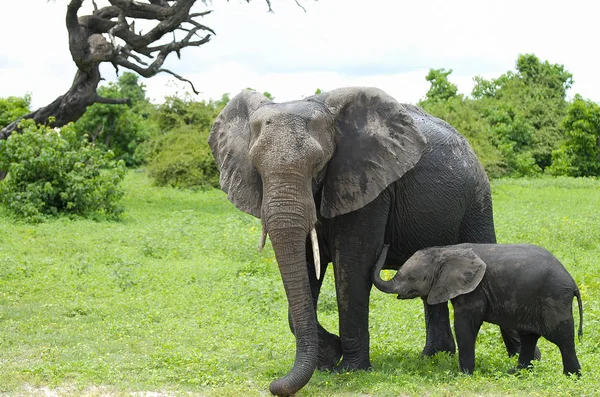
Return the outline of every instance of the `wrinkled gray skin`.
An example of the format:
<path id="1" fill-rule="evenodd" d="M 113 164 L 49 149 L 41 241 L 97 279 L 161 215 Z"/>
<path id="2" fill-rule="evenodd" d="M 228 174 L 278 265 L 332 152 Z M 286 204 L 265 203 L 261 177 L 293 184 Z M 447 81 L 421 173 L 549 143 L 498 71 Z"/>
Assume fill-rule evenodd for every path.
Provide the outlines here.
<path id="1" fill-rule="evenodd" d="M 369 351 L 368 311 L 372 271 L 383 244 L 391 245 L 385 266 L 396 269 L 418 250 L 425 247 L 463 242 L 495 242 L 489 182 L 481 165 L 465 139 L 446 123 L 411 105 L 402 105 L 382 91 L 374 88 L 342 88 L 301 100 L 276 104 L 257 92 L 246 90 L 234 97 L 220 114 L 214 124 L 209 141 L 220 172 L 220 184 L 236 207 L 261 219 L 264 232 L 270 236 L 288 299 L 290 326 L 296 338 L 296 360 L 291 373 L 271 383 L 270 390 L 277 395 L 292 395 L 308 382 L 315 368 L 332 369 L 343 356 L 338 368 L 349 370 L 370 368 Z M 424 354 L 431 355 L 439 351 L 454 352 L 455 347 L 449 324 L 447 304 L 426 306 L 427 339 Z M 334 264 L 340 337 L 329 333 L 317 321 L 316 306 L 324 273 L 329 262 Z M 315 276 L 313 253 L 308 235 L 313 227 L 317 231 L 321 265 L 319 279 Z M 509 354 L 518 352 L 518 335 L 502 331 Z"/>
<path id="2" fill-rule="evenodd" d="M 482 322 L 485 321 L 518 331 L 521 343 L 518 364 L 518 368 L 528 368 L 531 364 L 538 339 L 542 336 L 557 345 L 561 351 L 564 374 L 580 374 L 580 367 L 575 351 L 572 305 L 573 297 L 577 298 L 580 316 L 578 333 L 581 338 L 583 316 L 580 293 L 574 280 L 560 262 L 549 251 L 534 245 L 461 244 L 452 246 L 427 248 L 417 252 L 405 263 L 391 280 L 383 281 L 379 274 L 383 266 L 383 257 L 375 266 L 373 277 L 375 286 L 384 292 L 398 294 L 398 299 L 422 298 L 433 305 L 451 300 L 454 308 L 455 330 L 459 352 L 459 366 L 464 373 L 472 373 L 475 366 L 475 341 Z"/>

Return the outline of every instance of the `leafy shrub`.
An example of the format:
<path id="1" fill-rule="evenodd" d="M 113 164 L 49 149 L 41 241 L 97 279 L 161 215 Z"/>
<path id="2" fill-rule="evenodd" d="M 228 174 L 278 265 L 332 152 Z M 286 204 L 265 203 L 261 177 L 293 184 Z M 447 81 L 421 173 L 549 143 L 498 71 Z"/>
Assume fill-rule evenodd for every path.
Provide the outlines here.
<path id="1" fill-rule="evenodd" d="M 539 175 L 554 162 L 552 154 L 557 148 L 565 133 L 564 129 L 569 127 L 560 124 L 567 111 L 566 93 L 573 83 L 572 75 L 560 65 L 542 61 L 533 54 L 520 54 L 517 59 L 515 71 L 509 71 L 496 78 L 488 80 L 478 76 L 474 78 L 475 84 L 470 97 L 457 93 L 457 87 L 447 79 L 453 70 L 432 69 L 426 77 L 431 86 L 425 97 L 419 103 L 425 110 L 455 126 L 470 142 L 490 177 L 509 176 L 513 177 Z"/>
<path id="2" fill-rule="evenodd" d="M 26 120 L 21 124 L 24 128 L 22 134 L 13 134 L 5 141 L 0 141 L 0 169 L 9 171 L 6 179 L 0 183 L 0 203 L 16 216 L 31 222 L 42 221 L 45 216 L 64 214 L 87 216 L 102 213 L 113 219 L 123 211 L 117 203 L 124 193 L 119 184 L 125 176 L 125 163 L 112 161 L 112 152 L 103 152 L 91 145 L 86 139 L 79 138 L 71 124 L 58 131 L 44 126 L 36 126 L 32 120 Z"/>
<path id="3" fill-rule="evenodd" d="M 169 96 L 165 97 L 165 102 L 157 107 L 156 118 L 159 128 L 163 131 L 170 131 L 182 125 L 192 125 L 201 130 L 209 130 L 216 117 L 229 100 L 229 96 L 225 93 L 220 100 L 216 101 L 211 100 L 207 101 L 196 101 L 188 93 L 181 97 L 175 96 Z"/>
<path id="4" fill-rule="evenodd" d="M 198 131 L 194 126 L 180 126 L 166 134 L 156 137 L 144 145 L 145 157 L 149 159 L 148 168 L 149 175 L 154 179 L 156 184 L 160 186 L 170 186 L 180 188 L 201 188 L 218 187 L 219 174 L 208 144 L 208 131 Z"/>
<path id="5" fill-rule="evenodd" d="M 31 97 L 28 93 L 23 97 L 16 97 L 0 98 L 0 129 L 6 126 L 18 118 L 30 112 L 29 108 L 31 103 Z"/>
<path id="6" fill-rule="evenodd" d="M 582 176 L 600 176 L 600 106 L 592 101 L 583 99 L 580 95 L 576 95 L 569 107 L 567 114 L 561 123 L 565 131 L 565 137 L 557 149 L 552 152 L 552 166 L 547 170 L 552 175 Z"/>
<path id="7" fill-rule="evenodd" d="M 89 107 L 81 118 L 74 123 L 74 127 L 79 137 L 87 136 L 88 140 L 104 151 L 112 150 L 116 159 L 123 159 L 128 166 L 139 166 L 144 160 L 135 156 L 137 147 L 155 133 L 157 129 L 156 123 L 151 116 L 156 112 L 153 106 L 145 96 L 145 85 L 138 82 L 138 76 L 133 73 L 127 72 L 120 76 L 118 82 L 105 85 L 98 88 L 99 95 L 108 98 L 128 98 L 132 103 L 117 105 L 96 103 Z"/>
<path id="8" fill-rule="evenodd" d="M 138 146 L 134 157 L 145 160 L 148 164 L 148 172 L 157 185 L 181 188 L 201 188 L 218 187 L 219 174 L 208 144 L 208 137 L 211 126 L 219 113 L 229 101 L 229 96 L 225 93 L 219 101 L 195 101 L 188 94 L 180 98 L 175 96 L 167 97 L 164 103 L 158 106 L 156 118 L 159 127 L 164 133 L 155 136 Z"/>

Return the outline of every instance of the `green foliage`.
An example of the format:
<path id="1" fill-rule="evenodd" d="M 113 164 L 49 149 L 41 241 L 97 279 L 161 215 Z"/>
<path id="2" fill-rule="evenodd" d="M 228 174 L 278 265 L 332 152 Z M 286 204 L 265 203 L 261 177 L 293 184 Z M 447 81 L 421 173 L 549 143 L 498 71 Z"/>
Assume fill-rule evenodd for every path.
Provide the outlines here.
<path id="1" fill-rule="evenodd" d="M 564 65 L 551 64 L 547 61 L 541 62 L 534 54 L 526 54 L 518 56 L 516 68 L 525 83 L 531 86 L 539 85 L 538 89 L 540 89 L 542 95 L 549 99 L 554 99 L 558 93 L 564 99 L 566 95 L 566 91 L 570 88 L 573 83 L 573 78 L 572 74 L 565 70 Z"/>
<path id="2" fill-rule="evenodd" d="M 181 188 L 197 188 L 218 187 L 219 174 L 208 143 L 208 136 L 212 125 L 217 116 L 230 99 L 226 93 L 219 101 L 196 101 L 187 95 L 181 98 L 175 96 L 167 97 L 165 103 L 159 106 L 156 117 L 159 126 L 164 132 L 158 135 L 141 145 L 136 155 L 147 160 L 149 174 L 159 186 L 171 186 Z"/>
<path id="3" fill-rule="evenodd" d="M 143 142 L 156 133 L 156 126 L 151 116 L 154 112 L 153 105 L 145 98 L 145 88 L 143 84 L 138 82 L 138 76 L 130 72 L 125 72 L 119 78 L 117 83 L 111 82 L 104 86 L 98 88 L 98 94 L 107 98 L 128 98 L 132 101 L 130 105 L 121 105 L 96 103 L 89 107 L 81 118 L 75 122 L 75 129 L 80 137 L 87 136 L 90 141 L 103 150 L 112 150 L 117 159 L 123 159 L 127 165 L 137 166 L 144 160 L 134 155 L 137 147 Z"/>
<path id="4" fill-rule="evenodd" d="M 200 130 L 210 130 L 212 124 L 219 113 L 229 101 L 229 95 L 225 93 L 219 101 L 195 101 L 188 93 L 182 97 L 174 96 L 167 96 L 164 103 L 158 106 L 156 118 L 158 123 L 159 128 L 163 133 L 181 126 L 192 125 Z"/>
<path id="5" fill-rule="evenodd" d="M 179 126 L 166 134 L 158 136 L 149 142 L 145 147 L 149 151 L 147 155 L 149 159 L 148 170 L 149 174 L 159 186 L 170 186 L 180 188 L 206 188 L 219 186 L 219 174 L 208 143 L 208 130 L 198 130 L 196 126 Z"/>
<path id="6" fill-rule="evenodd" d="M 119 186 L 125 172 L 125 163 L 112 161 L 112 152 L 102 152 L 86 141 L 78 137 L 72 125 L 68 125 L 59 131 L 43 126 L 36 126 L 32 120 L 26 120 L 21 123 L 24 127 L 23 134 L 12 134 L 6 141 L 0 141 L 0 169 L 8 170 L 7 178 L 0 183 L 0 202 L 14 215 L 27 221 L 34 222 L 43 220 L 45 216 L 64 214 L 87 216 L 102 213 L 109 217 L 117 217 L 122 210 L 118 203 L 124 192 Z"/>
<path id="7" fill-rule="evenodd" d="M 488 124 L 488 131 L 493 143 L 503 155 L 505 171 L 512 176 L 521 176 L 532 175 L 540 172 L 540 168 L 536 163 L 534 158 L 532 152 L 527 149 L 531 144 L 534 131 L 531 125 L 518 110 L 517 111 L 512 103 L 492 103 L 489 107 L 484 109 L 484 115 Z"/>
<path id="8" fill-rule="evenodd" d="M 519 55 L 516 64 L 516 71 L 509 71 L 495 79 L 486 80 L 478 76 L 474 78 L 475 84 L 470 97 L 464 97 L 456 94 L 456 86 L 448 81 L 451 70 L 447 71 L 443 69 L 431 70 L 426 78 L 432 84 L 426 98 L 418 104 L 432 114 L 449 122 L 465 135 L 478 155 L 490 177 L 538 175 L 551 164 L 553 150 L 557 149 L 558 143 L 563 139 L 564 131 L 561 121 L 566 114 L 567 104 L 565 100 L 566 92 L 573 82 L 571 74 L 561 65 L 551 64 L 547 61 L 542 62 L 533 54 Z"/>
<path id="9" fill-rule="evenodd" d="M 178 395 L 207 396 L 266 396 L 270 381 L 287 373 L 293 364 L 296 343 L 289 329 L 285 292 L 270 243 L 261 253 L 255 249 L 261 233 L 260 221 L 236 209 L 219 189 L 195 192 L 152 186 L 145 173 L 128 172 L 123 183 L 125 189 L 123 222 L 98 222 L 85 219 L 55 219 L 41 225 L 15 224 L 0 213 L 0 233 L 3 237 L 0 252 L 0 394 L 8 396 L 39 395 L 82 396 Z M 419 357 L 425 342 L 423 303 L 418 299 L 402 301 L 373 289 L 371 293 L 369 325 L 373 370 L 344 373 L 316 372 L 298 396 L 437 396 L 595 396 L 600 382 L 600 326 L 600 279 L 597 275 L 600 240 L 600 181 L 592 178 L 546 178 L 496 179 L 492 184 L 498 238 L 501 243 L 531 242 L 546 247 L 562 261 L 580 287 L 584 308 L 584 338 L 575 342 L 583 373 L 579 380 L 563 376 L 559 348 L 542 338 L 538 343 L 543 356 L 531 369 L 511 375 L 506 372 L 517 365 L 517 359 L 508 357 L 497 326 L 484 323 L 477 339 L 475 375 L 467 377 L 458 371 L 458 355 L 439 354 L 431 358 Z M 337 334 L 338 318 L 331 265 L 323 280 L 318 316 L 324 327 Z"/>
<path id="10" fill-rule="evenodd" d="M 28 93 L 23 97 L 16 97 L 0 98 L 0 129 L 6 126 L 20 117 L 30 112 L 31 97 Z"/>
<path id="11" fill-rule="evenodd" d="M 516 64 L 516 72 L 509 71 L 498 78 L 487 81 L 481 78 L 476 78 L 476 84 L 472 92 L 473 98 L 485 101 L 489 107 L 498 109 L 504 107 L 509 106 L 514 114 L 512 118 L 514 126 L 510 127 L 512 135 L 508 139 L 517 143 L 509 157 L 507 173 L 514 176 L 539 173 L 551 164 L 551 152 L 556 148 L 558 143 L 562 138 L 561 120 L 566 114 L 567 104 L 565 100 L 567 90 L 573 82 L 571 74 L 565 70 L 562 65 L 551 64 L 547 61 L 541 62 L 534 54 L 523 54 L 518 57 Z M 511 159 L 523 158 L 531 165 L 528 169 L 523 169 L 521 161 L 512 161 Z M 500 144 L 506 144 L 505 136 L 501 136 Z M 529 161 L 529 157 L 533 157 L 534 162 Z M 520 133 L 525 136 L 519 138 Z"/>
<path id="12" fill-rule="evenodd" d="M 457 86 L 448 80 L 448 76 L 452 73 L 452 69 L 447 71 L 443 69 L 431 69 L 425 79 L 431 83 L 430 89 L 427 92 L 425 101 L 430 102 L 445 101 L 457 95 Z"/>
<path id="13" fill-rule="evenodd" d="M 563 120 L 562 125 L 565 131 L 565 138 L 558 148 L 552 152 L 552 165 L 549 171 L 555 175 L 582 176 L 600 176 L 600 106 L 594 102 L 584 99 L 577 94 L 569 106 L 566 116 Z"/>

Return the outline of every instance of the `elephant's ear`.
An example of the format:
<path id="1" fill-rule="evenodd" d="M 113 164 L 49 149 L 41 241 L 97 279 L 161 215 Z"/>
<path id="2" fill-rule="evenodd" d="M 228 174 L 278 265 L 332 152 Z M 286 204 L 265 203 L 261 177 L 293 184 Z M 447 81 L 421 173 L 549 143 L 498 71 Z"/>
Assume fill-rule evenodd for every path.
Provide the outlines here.
<path id="1" fill-rule="evenodd" d="M 328 165 L 323 185 L 321 212 L 324 217 L 329 218 L 356 210 L 371 202 L 390 184 L 400 178 L 418 162 L 426 144 L 425 138 L 416 126 L 404 106 L 383 91 L 375 88 L 351 87 L 334 90 L 306 99 L 323 103 L 334 115 L 339 133 L 336 137 L 336 150 Z"/>
<path id="2" fill-rule="evenodd" d="M 209 143 L 218 168 L 220 172 L 220 186 L 228 195 L 228 199 L 240 210 L 260 218 L 261 213 L 262 189 L 262 182 L 259 174 L 252 164 L 248 154 L 249 150 L 250 129 L 249 118 L 250 114 L 263 105 L 271 102 L 268 98 L 257 92 L 250 90 L 245 90 L 230 100 L 230 101 L 217 117 L 213 125 L 209 138 Z"/>
<path id="3" fill-rule="evenodd" d="M 454 297 L 472 292 L 480 283 L 486 271 L 486 264 L 475 253 L 472 249 L 456 248 L 447 249 L 441 248 L 437 260 L 439 261 L 440 269 L 436 277 L 433 281 L 432 287 L 427 297 L 427 303 L 431 305 L 446 302 Z"/>

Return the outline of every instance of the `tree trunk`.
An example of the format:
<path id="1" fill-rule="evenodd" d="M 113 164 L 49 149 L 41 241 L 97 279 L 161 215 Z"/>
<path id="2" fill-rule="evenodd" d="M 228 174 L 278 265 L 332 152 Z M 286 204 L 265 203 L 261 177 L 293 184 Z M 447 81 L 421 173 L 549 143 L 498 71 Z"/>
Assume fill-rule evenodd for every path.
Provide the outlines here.
<path id="1" fill-rule="evenodd" d="M 15 131 L 19 131 L 19 122 L 24 119 L 32 119 L 38 124 L 43 124 L 52 127 L 60 127 L 77 120 L 85 113 L 87 107 L 97 102 L 119 104 L 128 103 L 130 99 L 114 99 L 102 98 L 97 95 L 96 90 L 101 79 L 97 64 L 87 72 L 83 72 L 78 70 L 71 87 L 65 94 L 60 96 L 50 104 L 24 116 L 16 120 L 4 128 L 0 132 L 0 139 L 6 139 Z"/>

